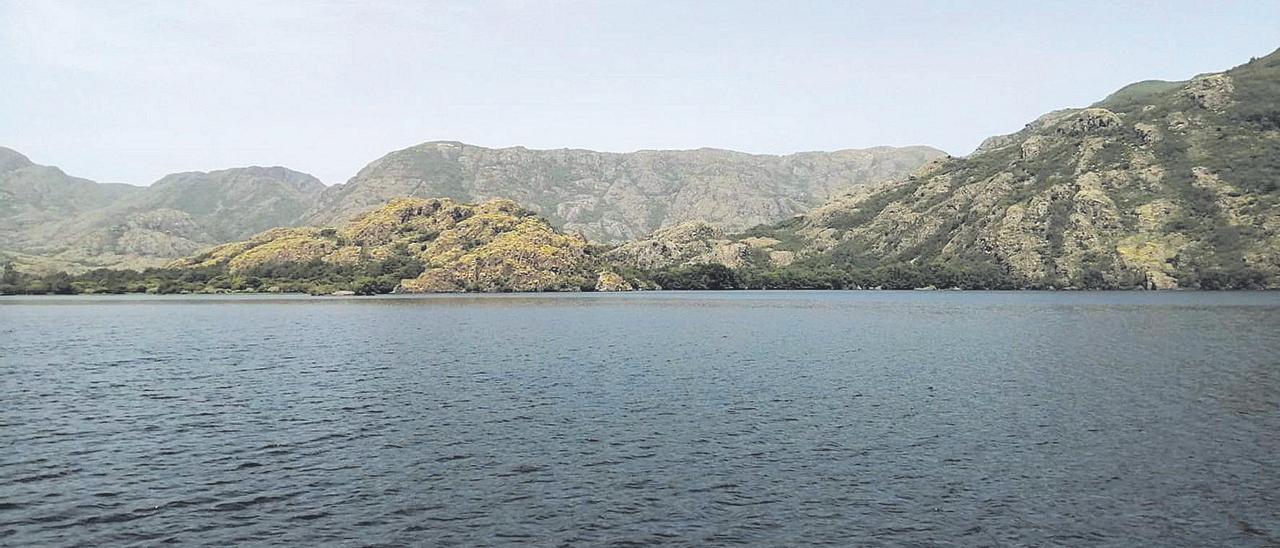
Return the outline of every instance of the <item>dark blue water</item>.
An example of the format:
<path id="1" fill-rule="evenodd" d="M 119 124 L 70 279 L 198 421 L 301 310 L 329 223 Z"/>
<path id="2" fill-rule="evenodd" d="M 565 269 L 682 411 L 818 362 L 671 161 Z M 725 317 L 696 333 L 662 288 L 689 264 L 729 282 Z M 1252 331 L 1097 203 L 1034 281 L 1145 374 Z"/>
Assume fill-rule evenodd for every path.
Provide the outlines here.
<path id="1" fill-rule="evenodd" d="M 0 545 L 246 544 L 331 545 L 939 545 L 1276 546 L 1280 537 L 1280 293 L 1202 293 L 740 292 L 393 298 L 0 298 Z"/>

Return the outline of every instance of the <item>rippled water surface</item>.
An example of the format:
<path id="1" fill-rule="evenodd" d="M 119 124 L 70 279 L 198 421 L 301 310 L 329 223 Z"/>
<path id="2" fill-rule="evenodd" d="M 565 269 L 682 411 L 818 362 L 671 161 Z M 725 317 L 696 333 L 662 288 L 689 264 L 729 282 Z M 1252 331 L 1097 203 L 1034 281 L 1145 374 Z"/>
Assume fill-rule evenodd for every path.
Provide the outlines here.
<path id="1" fill-rule="evenodd" d="M 1280 532 L 1280 293 L 1200 293 L 743 292 L 386 298 L 148 297 L 0 299 L 0 545 L 238 544 L 597 545 L 1200 545 L 1276 546 Z"/>

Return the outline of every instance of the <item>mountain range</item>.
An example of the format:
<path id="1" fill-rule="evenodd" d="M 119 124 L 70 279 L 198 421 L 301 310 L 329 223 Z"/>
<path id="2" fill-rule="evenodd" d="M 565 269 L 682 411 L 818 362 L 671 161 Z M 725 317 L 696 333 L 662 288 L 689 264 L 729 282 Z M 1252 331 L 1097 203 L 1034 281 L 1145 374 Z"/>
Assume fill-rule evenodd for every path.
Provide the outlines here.
<path id="1" fill-rule="evenodd" d="M 310 175 L 280 167 L 251 167 L 171 174 L 147 187 L 97 183 L 68 175 L 57 168 L 35 164 L 18 152 L 0 147 L 0 251 L 25 269 L 78 271 L 98 267 L 156 267 L 210 246 L 246 238 L 271 227 L 340 225 L 397 197 L 444 198 L 475 202 L 498 198 L 511 199 L 548 219 L 555 227 L 608 243 L 640 237 L 662 227 L 697 218 L 731 230 L 789 218 L 855 186 L 898 178 L 944 153 L 927 147 L 879 148 L 771 156 L 710 149 L 608 153 L 579 150 L 490 149 L 453 142 L 431 142 L 388 154 L 363 169 L 347 183 L 328 187 Z"/>
<path id="2" fill-rule="evenodd" d="M 0 148 L 0 246 L 24 269 L 162 265 L 215 244 L 241 241 L 219 249 L 272 257 L 264 267 L 276 279 L 289 269 L 306 270 L 319 282 L 388 276 L 382 264 L 393 250 L 400 273 L 408 263 L 435 273 L 430 281 L 379 282 L 408 290 L 586 288 L 592 270 L 609 270 L 611 285 L 657 285 L 686 276 L 703 278 L 685 286 L 735 286 L 783 287 L 946 286 L 1044 288 L 1280 288 L 1280 56 L 1280 51 L 1225 71 L 1178 81 L 1145 81 L 1127 86 L 1091 105 L 1046 113 L 1014 133 L 989 138 L 968 157 L 952 157 L 922 146 L 767 156 L 708 149 L 620 154 L 575 150 L 488 149 L 455 142 L 432 142 L 394 152 L 370 164 L 345 184 L 326 187 L 312 177 L 282 168 L 246 168 L 170 175 L 148 188 L 95 184 Z M 368 243 L 347 233 L 371 218 L 383 218 L 388 240 Z M 234 263 L 219 263 L 215 277 L 243 285 Z M 575 259 L 561 264 L 541 264 L 539 256 L 557 257 L 560 249 Z M 500 278 L 514 272 L 532 272 L 524 283 Z M 188 258 L 171 265 L 190 269 L 206 263 Z M 713 264 L 739 276 L 693 268 Z M 297 233 L 265 228 L 315 226 Z"/>
<path id="3" fill-rule="evenodd" d="M 580 150 L 531 150 L 522 147 L 491 149 L 454 142 L 431 142 L 388 154 L 358 172 L 348 183 L 330 188 L 306 224 L 323 225 L 342 222 L 397 197 L 449 198 L 471 203 L 495 198 L 510 199 L 551 220 L 558 228 L 581 233 L 593 242 L 614 243 L 639 238 L 659 228 L 692 220 L 702 220 L 734 231 L 785 219 L 825 202 L 830 197 L 858 185 L 896 179 L 944 153 L 928 147 L 883 148 L 800 153 L 782 156 L 757 155 L 714 149 L 609 153 Z"/>

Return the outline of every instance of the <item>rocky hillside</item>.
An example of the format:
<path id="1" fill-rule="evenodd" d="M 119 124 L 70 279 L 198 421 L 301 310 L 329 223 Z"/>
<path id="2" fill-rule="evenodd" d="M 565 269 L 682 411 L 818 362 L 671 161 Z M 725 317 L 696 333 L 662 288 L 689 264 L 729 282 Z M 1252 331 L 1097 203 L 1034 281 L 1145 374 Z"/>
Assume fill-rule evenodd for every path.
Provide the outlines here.
<path id="1" fill-rule="evenodd" d="M 65 269 L 107 266 L 154 267 L 208 246 L 248 236 L 271 227 L 295 225 L 304 212 L 312 210 L 325 186 L 312 176 L 279 167 L 250 167 L 208 172 L 183 173 L 166 176 L 149 187 L 99 184 L 69 177 L 56 188 L 43 193 L 46 199 L 40 202 L 49 213 L 14 230 L 15 238 L 2 247 Z M 82 205 L 51 207 L 54 198 L 68 199 L 78 194 L 93 198 Z M 26 170 L 61 175 L 57 168 L 34 166 Z M 18 180 L 16 186 L 32 193 L 30 181 Z"/>
<path id="2" fill-rule="evenodd" d="M 1145 82 L 1130 86 L 1088 108 L 1062 110 L 1045 115 L 1014 134 L 991 138 L 969 157 L 938 160 L 895 183 L 857 189 L 784 224 L 752 232 L 749 236 L 772 240 L 753 256 L 759 259 L 774 251 L 795 251 L 801 263 L 816 267 L 938 263 L 997 265 L 1024 287 L 1280 287 L 1280 56 L 1279 52 L 1221 73 L 1201 75 L 1184 82 Z M 774 266 L 791 261 L 791 256 L 774 254 Z"/>
<path id="3" fill-rule="evenodd" d="M 126 207 L 139 211 L 169 209 L 185 212 L 213 239 L 222 241 L 243 238 L 270 228 L 295 224 L 306 213 L 314 208 L 325 186 L 313 176 L 281 167 L 246 167 L 207 172 L 194 172 L 171 174 L 153 183 L 142 196 L 129 202 Z"/>
<path id="4" fill-rule="evenodd" d="M 448 199 L 400 198 L 362 215 L 339 228 L 282 228 L 269 230 L 244 241 L 221 245 L 169 266 L 180 269 L 214 269 L 234 278 L 275 279 L 290 281 L 340 278 L 355 270 L 375 276 L 385 270 L 382 265 L 421 265 L 412 271 L 414 277 L 390 281 L 397 292 L 506 291 L 576 290 L 584 288 L 624 289 L 627 283 L 615 274 L 597 269 L 599 261 L 591 255 L 587 241 L 579 235 L 557 232 L 548 222 L 508 200 L 493 200 L 478 204 L 467 204 Z"/>
<path id="5" fill-rule="evenodd" d="M 250 236 L 267 228 L 296 225 L 301 214 L 314 206 L 324 185 L 312 176 L 279 167 L 249 167 L 207 172 L 194 172 L 169 175 L 137 194 L 107 207 L 82 215 L 59 227 L 57 239 L 41 251 L 61 259 L 89 265 L 154 265 L 195 252 L 204 247 Z"/>
<path id="6" fill-rule="evenodd" d="M 116 184 L 100 184 L 84 179 L 69 176 L 58 168 L 34 164 L 25 156 L 11 149 L 0 147 L 0 249 L 23 249 L 47 240 L 51 235 L 51 228 L 71 217 L 109 205 L 140 191 L 138 187 Z"/>
<path id="7" fill-rule="evenodd" d="M 769 266 L 786 266 L 795 259 L 795 252 L 779 248 L 780 241 L 770 237 L 739 234 L 730 235 L 724 230 L 701 221 L 691 221 L 659 230 L 644 238 L 619 245 L 608 251 L 605 256 L 613 262 L 640 270 L 652 270 L 670 267 L 703 264 L 720 264 L 734 269 Z"/>
<path id="8" fill-rule="evenodd" d="M 303 224 L 327 224 L 343 221 L 398 196 L 446 197 L 469 202 L 501 197 L 513 200 L 548 218 L 557 227 L 582 233 L 594 242 L 617 242 L 641 237 L 656 229 L 698 219 L 732 231 L 784 219 L 818 205 L 834 194 L 862 184 L 901 177 L 928 161 L 944 154 L 928 147 L 888 148 L 802 153 L 783 156 L 754 155 L 715 149 L 680 151 L 644 151 L 622 154 L 575 150 L 532 150 L 521 147 L 492 149 L 451 142 L 432 142 L 391 153 L 367 166 L 346 184 L 330 188 L 319 207 Z"/>

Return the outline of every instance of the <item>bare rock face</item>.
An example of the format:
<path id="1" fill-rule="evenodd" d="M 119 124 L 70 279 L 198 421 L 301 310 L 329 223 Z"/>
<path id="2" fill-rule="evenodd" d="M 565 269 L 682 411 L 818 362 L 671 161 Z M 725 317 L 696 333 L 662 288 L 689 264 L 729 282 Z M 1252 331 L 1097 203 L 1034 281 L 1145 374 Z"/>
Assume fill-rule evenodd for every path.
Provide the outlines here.
<path id="1" fill-rule="evenodd" d="M 1172 132 L 1181 134 L 1186 132 L 1189 128 L 1191 124 L 1191 120 L 1189 118 L 1184 112 L 1179 111 L 1170 113 L 1165 119 L 1168 129 Z"/>
<path id="2" fill-rule="evenodd" d="M 1135 124 L 1134 123 L 1134 128 L 1143 142 L 1143 143 L 1148 145 L 1156 143 L 1160 141 L 1161 137 L 1160 131 L 1156 125 L 1152 123 L 1144 123 L 1140 122 Z"/>
<path id="3" fill-rule="evenodd" d="M 1026 159 L 1030 159 L 1039 155 L 1046 146 L 1048 140 L 1041 136 L 1033 136 L 1019 143 L 1019 149 L 1021 154 L 1021 158 Z"/>
<path id="4" fill-rule="evenodd" d="M 943 153 L 926 147 L 889 148 L 801 153 L 784 156 L 755 155 L 712 149 L 677 151 L 643 151 L 622 154 L 577 150 L 531 150 L 522 147 L 491 149 L 454 142 L 431 142 L 392 153 L 370 164 L 344 185 L 331 188 L 306 220 L 307 224 L 326 224 L 345 220 L 397 196 L 446 197 L 469 202 L 506 197 L 548 218 L 554 226 L 581 233 L 595 242 L 618 242 L 642 237 L 656 230 L 699 219 L 721 229 L 738 230 L 787 218 L 822 202 L 833 194 L 858 185 L 900 177 Z"/>
<path id="5" fill-rule="evenodd" d="M 1054 125 L 1055 131 L 1060 135 L 1075 137 L 1079 137 L 1119 127 L 1123 123 L 1118 115 L 1111 111 L 1104 108 L 1089 108 L 1084 109 L 1073 115 L 1057 121 Z"/>

